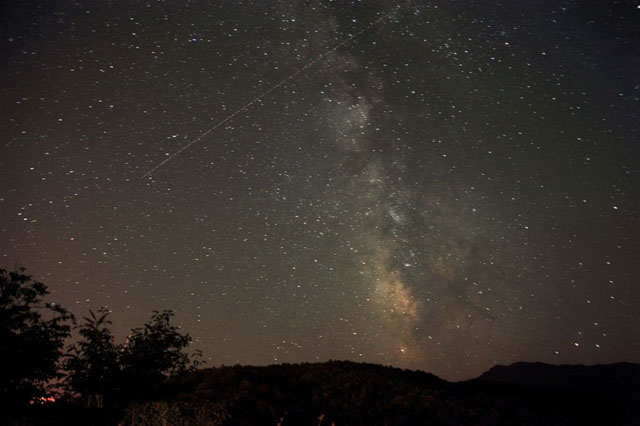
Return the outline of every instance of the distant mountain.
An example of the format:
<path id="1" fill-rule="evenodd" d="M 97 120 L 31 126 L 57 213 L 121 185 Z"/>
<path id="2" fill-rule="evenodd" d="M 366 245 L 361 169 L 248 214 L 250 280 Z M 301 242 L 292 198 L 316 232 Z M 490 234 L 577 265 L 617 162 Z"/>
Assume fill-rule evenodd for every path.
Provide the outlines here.
<path id="1" fill-rule="evenodd" d="M 574 403 L 575 412 L 590 411 L 595 408 L 604 415 L 588 418 L 589 424 L 626 425 L 640 425 L 640 364 L 622 363 L 589 366 L 579 365 L 554 365 L 542 363 L 532 363 L 520 362 L 507 366 L 497 365 L 476 379 L 465 382 L 466 386 L 478 388 L 492 387 L 495 395 L 512 393 L 516 395 L 527 395 L 524 400 L 536 400 L 542 395 L 550 400 L 554 398 L 567 398 Z"/>
<path id="2" fill-rule="evenodd" d="M 640 394 L 640 364 L 622 363 L 589 366 L 579 365 L 554 365 L 542 363 L 530 363 L 520 362 L 507 366 L 498 365 L 481 375 L 477 380 L 484 381 L 498 382 L 542 388 L 551 388 L 601 394 Z"/>

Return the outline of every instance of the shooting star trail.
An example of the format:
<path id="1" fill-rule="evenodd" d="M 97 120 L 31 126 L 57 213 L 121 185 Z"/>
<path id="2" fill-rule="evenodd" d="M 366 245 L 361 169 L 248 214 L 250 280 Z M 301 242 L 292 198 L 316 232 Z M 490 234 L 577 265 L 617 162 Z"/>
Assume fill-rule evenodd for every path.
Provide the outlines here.
<path id="1" fill-rule="evenodd" d="M 392 15 L 402 5 L 398 5 L 393 10 L 374 21 L 358 32 L 348 37 L 330 49 L 320 55 L 301 68 L 291 74 L 242 106 L 238 109 L 180 148 L 141 176 L 141 180 L 152 174 L 157 170 L 170 161 L 214 131 L 257 102 L 266 97 L 275 90 L 304 72 L 316 64 L 341 47 L 352 41 L 367 31 L 380 22 Z"/>

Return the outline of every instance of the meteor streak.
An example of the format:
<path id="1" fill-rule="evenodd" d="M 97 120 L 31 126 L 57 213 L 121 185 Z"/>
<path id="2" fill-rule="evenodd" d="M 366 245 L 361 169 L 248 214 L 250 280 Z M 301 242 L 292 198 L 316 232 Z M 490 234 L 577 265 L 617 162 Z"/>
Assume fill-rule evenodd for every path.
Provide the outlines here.
<path id="1" fill-rule="evenodd" d="M 190 147 L 195 144 L 240 113 L 246 110 L 254 104 L 264 98 L 287 82 L 295 78 L 316 64 L 341 47 L 347 44 L 369 30 L 378 23 L 393 14 L 401 5 L 397 5 L 393 10 L 374 21 L 361 30 L 345 39 L 330 49 L 320 55 L 301 68 L 291 74 L 248 102 L 232 113 L 196 137 L 173 153 L 144 174 L 140 177 L 143 179 L 152 174 L 161 167 Z"/>

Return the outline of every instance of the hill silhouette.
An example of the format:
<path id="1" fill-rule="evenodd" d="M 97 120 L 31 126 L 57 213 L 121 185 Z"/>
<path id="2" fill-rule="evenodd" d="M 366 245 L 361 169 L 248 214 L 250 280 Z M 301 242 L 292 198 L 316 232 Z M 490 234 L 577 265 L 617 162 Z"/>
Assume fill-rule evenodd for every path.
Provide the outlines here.
<path id="1" fill-rule="evenodd" d="M 587 425 L 592 424 L 639 425 L 638 383 L 639 364 L 615 364 L 604 366 L 558 366 L 520 363 L 509 366 L 497 366 L 478 378 L 464 382 L 450 383 L 432 374 L 377 365 L 338 361 L 315 364 L 287 364 L 262 367 L 236 366 L 200 370 L 174 384 L 162 401 L 149 402 L 136 406 L 136 425 L 158 423 L 158 415 L 176 425 L 189 417 L 185 424 L 262 425 L 426 425 Z"/>

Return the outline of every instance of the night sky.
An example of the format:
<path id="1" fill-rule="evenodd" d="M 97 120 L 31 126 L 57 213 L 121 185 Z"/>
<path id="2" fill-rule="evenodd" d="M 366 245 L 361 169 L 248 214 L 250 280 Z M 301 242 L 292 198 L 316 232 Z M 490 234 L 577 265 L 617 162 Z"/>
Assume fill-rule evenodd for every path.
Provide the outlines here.
<path id="1" fill-rule="evenodd" d="M 494 365 L 523 361 L 574 363 L 640 362 L 640 6 L 634 2 L 597 0 L 350 2 L 344 1 L 48 1 L 2 2 L 0 34 L 0 267 L 11 269 L 17 264 L 50 287 L 50 297 L 79 316 L 106 304 L 118 339 L 148 320 L 152 309 L 174 309 L 177 323 L 194 338 L 192 349 L 201 349 L 208 366 L 349 359 L 426 370 L 451 380 L 474 377 Z"/>

